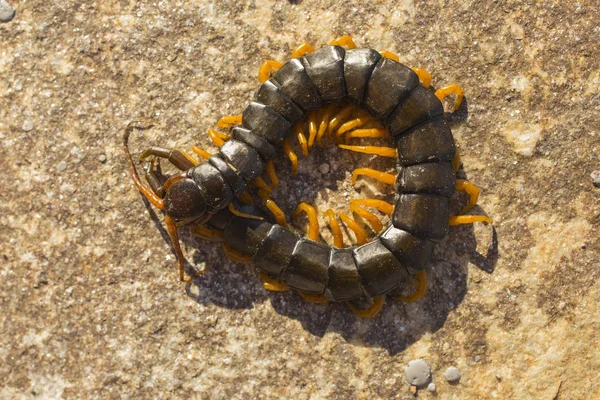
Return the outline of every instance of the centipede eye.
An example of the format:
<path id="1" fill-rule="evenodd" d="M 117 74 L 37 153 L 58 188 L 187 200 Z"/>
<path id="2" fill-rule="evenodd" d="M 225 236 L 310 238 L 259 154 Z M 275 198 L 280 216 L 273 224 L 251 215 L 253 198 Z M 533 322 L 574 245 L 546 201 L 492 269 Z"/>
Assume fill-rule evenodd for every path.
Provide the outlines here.
<path id="1" fill-rule="evenodd" d="M 169 216 L 179 221 L 186 222 L 190 222 L 202 216 L 206 211 L 206 203 L 202 194 L 196 183 L 190 179 L 183 179 L 175 182 L 167 189 L 164 200 L 164 210 Z"/>

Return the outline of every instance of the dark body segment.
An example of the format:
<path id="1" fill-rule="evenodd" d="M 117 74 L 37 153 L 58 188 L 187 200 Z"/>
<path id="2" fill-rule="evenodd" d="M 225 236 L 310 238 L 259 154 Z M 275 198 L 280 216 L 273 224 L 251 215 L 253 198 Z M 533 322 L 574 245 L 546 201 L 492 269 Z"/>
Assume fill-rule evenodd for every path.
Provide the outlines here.
<path id="1" fill-rule="evenodd" d="M 220 149 L 220 154 L 229 164 L 235 168 L 237 173 L 246 180 L 249 181 L 254 179 L 262 173 L 264 169 L 264 164 L 257 152 L 253 147 L 243 142 L 233 139 L 231 139 L 224 144 Z"/>
<path id="2" fill-rule="evenodd" d="M 256 102 L 251 102 L 242 113 L 242 122 L 245 127 L 251 130 L 255 134 L 263 138 L 275 146 L 279 146 L 289 133 L 291 126 L 290 122 L 271 108 L 263 104 Z"/>
<path id="3" fill-rule="evenodd" d="M 419 83 L 419 79 L 415 72 L 402 64 L 390 59 L 382 57 L 374 68 L 366 87 L 364 102 L 369 112 L 376 118 L 383 119 L 387 117 L 397 106 Z"/>
<path id="4" fill-rule="evenodd" d="M 299 59 L 292 59 L 284 64 L 277 72 L 273 78 L 276 81 L 281 85 L 281 91 L 296 104 L 306 112 L 317 109 L 322 107 L 322 101 L 318 93 L 317 89 L 312 83 L 301 60 Z"/>
<path id="5" fill-rule="evenodd" d="M 191 215 L 203 215 L 207 209 L 207 205 L 204 196 L 205 190 L 199 189 L 196 181 L 192 179 L 183 179 L 172 184 L 171 188 L 165 193 L 164 204 L 165 210 L 169 215 L 178 220 L 185 220 Z M 176 195 L 171 194 L 176 193 Z"/>
<path id="6" fill-rule="evenodd" d="M 362 105 L 366 86 L 373 70 L 381 58 L 381 55 L 376 51 L 372 49 L 353 49 L 345 51 L 344 68 L 344 75 L 347 97 L 350 101 L 358 105 Z"/>
<path id="7" fill-rule="evenodd" d="M 425 194 L 402 194 L 398 198 L 392 219 L 393 224 L 396 228 L 405 230 L 419 237 L 434 240 L 440 240 L 446 236 L 448 232 L 449 222 L 449 198 L 440 196 Z"/>
<path id="8" fill-rule="evenodd" d="M 283 281 L 291 288 L 305 292 L 317 294 L 322 294 L 326 288 L 328 276 L 328 269 L 330 249 L 328 245 L 322 244 L 306 239 L 300 239 L 297 243 L 292 255 L 291 260 L 283 275 Z"/>
<path id="9" fill-rule="evenodd" d="M 395 136 L 415 126 L 432 118 L 443 114 L 443 106 L 439 99 L 435 96 L 433 91 L 427 89 L 419 85 L 411 91 L 409 96 L 397 106 L 387 119 L 388 127 L 391 135 Z"/>
<path id="10" fill-rule="evenodd" d="M 395 287 L 403 279 L 408 276 L 408 272 L 405 268 L 378 238 L 354 249 L 353 253 L 361 280 L 364 292 L 371 297 L 381 296 Z"/>
<path id="11" fill-rule="evenodd" d="M 217 169 L 221 173 L 231 189 L 235 197 L 245 190 L 246 186 L 246 181 L 236 172 L 234 168 L 225 161 L 218 155 L 215 155 L 209 158 L 209 163 Z"/>
<path id="12" fill-rule="evenodd" d="M 331 248 L 328 271 L 328 282 L 325 294 L 328 298 L 334 301 L 347 301 L 362 296 L 363 294 L 360 278 L 354 257 L 351 249 L 343 249 Z"/>
<path id="13" fill-rule="evenodd" d="M 258 153 L 263 160 L 269 160 L 273 159 L 278 156 L 278 152 L 275 147 L 262 137 L 253 133 L 252 131 L 242 127 L 238 126 L 233 129 L 232 134 L 232 138 L 247 144 L 254 148 Z"/>
<path id="14" fill-rule="evenodd" d="M 446 162 L 438 162 L 417 164 L 400 168 L 396 182 L 396 188 L 399 193 L 417 193 L 434 194 L 446 197 L 450 197 L 455 193 L 456 181 L 455 173 L 452 163 L 448 161 Z"/>
<path id="15" fill-rule="evenodd" d="M 260 269 L 268 273 L 276 279 L 280 278 L 284 270 L 289 264 L 292 258 L 293 252 L 299 239 L 296 235 L 280 225 L 273 225 L 267 235 L 254 254 L 253 259 L 254 264 Z"/>
<path id="16" fill-rule="evenodd" d="M 379 237 L 384 246 L 393 253 L 396 258 L 405 266 L 410 273 L 415 274 L 423 270 L 433 252 L 434 246 L 434 242 L 427 239 L 420 238 L 413 235 L 408 232 L 390 225 Z"/>
<path id="17" fill-rule="evenodd" d="M 403 166 L 420 163 L 436 161 L 452 161 L 455 155 L 456 150 L 452 133 L 446 121 L 441 116 L 435 118 L 404 133 L 396 136 L 396 144 L 398 151 L 398 163 Z"/>
<path id="18" fill-rule="evenodd" d="M 233 200 L 233 193 L 223 174 L 215 167 L 209 163 L 204 163 L 196 166 L 188 172 L 190 176 L 198 186 L 207 205 L 215 209 L 219 209 L 223 208 Z"/>
<path id="19" fill-rule="evenodd" d="M 301 60 L 305 68 L 307 73 L 323 101 L 335 101 L 343 99 L 346 95 L 346 91 L 344 79 L 344 59 L 345 51 L 342 47 L 336 46 L 328 46 L 306 55 Z"/>
<path id="20" fill-rule="evenodd" d="M 290 99 L 281 91 L 281 85 L 275 80 L 271 78 L 260 85 L 258 90 L 255 95 L 255 100 L 260 103 L 267 105 L 277 113 L 284 117 L 292 125 L 304 119 L 304 112 Z"/>
<path id="21" fill-rule="evenodd" d="M 267 236 L 273 225 L 266 220 L 266 215 L 259 209 L 252 205 L 243 205 L 237 210 L 242 213 L 262 217 L 263 220 L 252 219 L 241 217 L 231 214 L 230 218 L 223 232 L 224 239 L 232 249 L 245 254 L 252 254 L 256 251 Z"/>

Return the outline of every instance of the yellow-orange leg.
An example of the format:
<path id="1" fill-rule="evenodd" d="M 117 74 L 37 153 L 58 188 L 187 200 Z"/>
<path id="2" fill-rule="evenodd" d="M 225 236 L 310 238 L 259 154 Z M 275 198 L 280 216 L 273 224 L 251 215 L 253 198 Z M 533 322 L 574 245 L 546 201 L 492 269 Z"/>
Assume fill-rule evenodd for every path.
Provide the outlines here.
<path id="1" fill-rule="evenodd" d="M 387 51 L 380 51 L 381 56 L 395 61 L 398 62 L 399 62 L 399 56 L 394 53 Z"/>
<path id="2" fill-rule="evenodd" d="M 204 226 L 196 226 L 190 229 L 195 234 L 203 239 L 215 242 L 221 242 L 224 240 L 223 236 L 223 232 L 221 231 L 210 229 Z"/>
<path id="3" fill-rule="evenodd" d="M 304 43 L 295 49 L 292 53 L 291 58 L 295 58 L 304 56 L 304 55 L 315 51 L 314 47 L 308 43 Z"/>
<path id="4" fill-rule="evenodd" d="M 296 124 L 294 128 L 296 136 L 300 146 L 301 146 L 303 155 L 306 157 L 308 156 L 308 144 L 304 131 L 303 123 L 301 122 L 300 122 Z"/>
<path id="5" fill-rule="evenodd" d="M 469 197 L 469 201 L 468 205 L 463 208 L 458 214 L 463 214 L 471 209 L 476 206 L 480 191 L 476 186 L 467 180 L 457 179 L 456 182 L 456 190 L 465 192 Z"/>
<path id="6" fill-rule="evenodd" d="M 358 215 L 363 219 L 369 223 L 369 224 L 376 233 L 379 233 L 383 229 L 383 225 L 377 216 L 366 210 L 361 208 L 354 204 L 350 204 L 350 210 Z"/>
<path id="7" fill-rule="evenodd" d="M 366 232 L 364 230 L 354 219 L 347 215 L 339 212 L 339 216 L 346 225 L 354 232 L 356 239 L 356 243 L 359 245 L 366 244 L 367 240 Z"/>
<path id="8" fill-rule="evenodd" d="M 269 194 L 270 194 L 274 191 L 273 190 L 266 182 L 263 178 L 259 176 L 254 181 L 255 187 L 256 185 L 259 189 L 263 190 Z"/>
<path id="9" fill-rule="evenodd" d="M 283 140 L 283 147 L 284 151 L 288 157 L 292 165 L 292 170 L 291 175 L 292 177 L 296 175 L 298 167 L 298 160 L 297 156 L 294 152 L 288 139 Z"/>
<path id="10" fill-rule="evenodd" d="M 417 287 L 414 293 L 408 296 L 392 296 L 392 299 L 406 303 L 411 303 L 416 301 L 420 299 L 425 295 L 427 290 L 428 280 L 427 272 L 424 270 L 414 275 L 417 280 Z"/>
<path id="11" fill-rule="evenodd" d="M 431 83 L 432 77 L 430 73 L 423 69 L 415 67 L 416 68 L 412 68 L 413 70 L 418 76 L 420 80 L 423 87 L 428 88 L 429 88 Z"/>
<path id="12" fill-rule="evenodd" d="M 373 299 L 373 304 L 367 309 L 361 309 L 357 308 L 348 302 L 346 303 L 353 313 L 357 316 L 364 318 L 372 318 L 376 316 L 380 312 L 383 307 L 385 300 L 385 296 L 380 296 Z"/>
<path id="13" fill-rule="evenodd" d="M 392 174 L 386 173 L 376 170 L 369 168 L 358 168 L 353 171 L 352 178 L 352 182 L 353 186 L 356 183 L 358 176 L 364 175 L 372 178 L 378 181 L 390 185 L 395 185 L 396 176 Z"/>
<path id="14" fill-rule="evenodd" d="M 281 209 L 277 205 L 269 196 L 268 193 L 263 190 L 259 190 L 259 195 L 263 201 L 265 205 L 273 215 L 279 225 L 286 227 L 288 226 L 287 221 L 285 215 Z"/>
<path id="15" fill-rule="evenodd" d="M 275 167 L 274 163 L 272 160 L 268 160 L 266 164 L 266 170 L 270 180 L 273 187 L 277 187 L 279 185 L 279 181 L 277 173 Z"/>
<path id="16" fill-rule="evenodd" d="M 329 302 L 329 300 L 325 295 L 321 294 L 315 294 L 298 291 L 302 298 L 303 297 L 305 301 L 312 303 L 318 303 L 320 304 Z"/>
<path id="17" fill-rule="evenodd" d="M 238 125 L 242 123 L 242 115 L 236 115 L 234 116 L 224 116 L 218 120 L 217 125 L 217 127 L 221 128 L 225 128 L 227 129 L 233 126 L 234 125 Z"/>
<path id="18" fill-rule="evenodd" d="M 284 292 L 289 290 L 287 286 L 287 285 L 280 281 L 274 279 L 269 276 L 266 272 L 262 271 L 261 270 L 260 275 L 261 279 L 263 283 L 263 287 L 265 290 L 279 292 Z"/>
<path id="19" fill-rule="evenodd" d="M 213 143 L 217 146 L 220 147 L 224 145 L 225 141 L 229 139 L 229 136 L 226 135 L 222 133 L 212 129 L 208 129 L 208 134 Z"/>
<path id="20" fill-rule="evenodd" d="M 250 214 L 243 213 L 236 210 L 233 204 L 234 203 L 229 203 L 228 208 L 229 210 L 232 214 L 242 218 L 258 220 L 264 220 L 264 218 L 262 217 Z"/>
<path id="21" fill-rule="evenodd" d="M 309 135 L 308 142 L 308 148 L 312 147 L 318 132 L 317 123 L 318 122 L 319 110 L 314 110 L 310 112 L 309 112 L 307 120 L 308 120 Z"/>
<path id="22" fill-rule="evenodd" d="M 238 263 L 245 264 L 252 264 L 252 256 L 248 254 L 244 254 L 235 250 L 231 248 L 228 244 L 224 243 L 223 245 L 225 256 L 231 260 Z"/>
<path id="23" fill-rule="evenodd" d="M 343 241 L 343 237 L 342 232 L 334 212 L 332 209 L 328 209 L 323 215 L 328 218 L 329 225 L 330 225 L 334 241 L 334 246 L 340 248 L 344 247 Z"/>
<path id="24" fill-rule="evenodd" d="M 447 96 L 451 94 L 455 94 L 457 96 L 454 111 L 457 111 L 460 107 L 464 96 L 462 88 L 456 84 L 452 84 L 450 85 L 439 89 L 435 92 L 435 96 L 441 101 Z"/>
<path id="25" fill-rule="evenodd" d="M 373 119 L 366 113 L 362 112 L 354 119 L 346 122 L 340 126 L 336 133 L 336 139 L 341 142 L 342 135 L 347 132 L 353 129 L 358 128 L 364 125 Z"/>
<path id="26" fill-rule="evenodd" d="M 259 69 L 258 76 L 260 83 L 263 83 L 269 79 L 274 72 L 281 68 L 282 64 L 280 62 L 273 60 L 266 60 Z"/>
<path id="27" fill-rule="evenodd" d="M 294 217 L 298 216 L 302 212 L 306 212 L 309 222 L 308 235 L 307 233 L 308 238 L 314 241 L 318 241 L 319 237 L 319 224 L 316 209 L 308 203 L 303 202 L 298 205 L 292 216 Z"/>
<path id="28" fill-rule="evenodd" d="M 196 154 L 204 159 L 208 160 L 212 155 L 198 146 L 194 145 L 192 147 L 192 151 Z"/>
<path id="29" fill-rule="evenodd" d="M 348 35 L 344 35 L 344 36 L 339 37 L 329 43 L 329 45 L 334 46 L 345 46 L 349 49 L 353 49 L 357 48 L 352 38 Z"/>
<path id="30" fill-rule="evenodd" d="M 479 215 L 461 215 L 457 216 L 451 216 L 449 222 L 449 226 L 455 226 L 465 224 L 471 224 L 477 222 L 483 222 L 489 224 L 493 223 L 491 219 L 485 216 Z"/>
<path id="31" fill-rule="evenodd" d="M 386 129 L 380 128 L 370 128 L 368 129 L 357 129 L 353 131 L 347 133 L 345 137 L 345 143 L 348 139 L 355 138 L 383 138 L 387 136 L 387 132 Z"/>
<path id="32" fill-rule="evenodd" d="M 454 157 L 452 161 L 453 168 L 455 172 L 459 172 L 458 171 L 462 163 L 459 151 L 457 149 Z"/>
<path id="33" fill-rule="evenodd" d="M 377 155 L 390 158 L 397 158 L 397 152 L 395 148 L 384 147 L 380 146 L 356 146 L 340 144 L 338 146 L 343 149 L 361 153 Z"/>
<path id="34" fill-rule="evenodd" d="M 329 104 L 324 110 L 321 116 L 316 140 L 319 145 L 323 147 L 322 141 L 323 135 L 327 132 L 331 117 L 336 109 L 336 104 Z"/>
<path id="35" fill-rule="evenodd" d="M 329 122 L 328 127 L 328 135 L 332 135 L 333 133 L 343 121 L 347 119 L 353 112 L 355 108 L 351 105 L 347 105 L 340 110 Z"/>
<path id="36" fill-rule="evenodd" d="M 367 198 L 365 199 L 359 199 L 351 200 L 350 203 L 352 205 L 363 206 L 375 208 L 381 212 L 391 216 L 394 210 L 394 205 L 379 199 L 371 199 Z"/>
<path id="37" fill-rule="evenodd" d="M 245 204 L 255 204 L 252 198 L 252 197 L 248 191 L 244 191 L 239 195 L 239 199 Z"/>

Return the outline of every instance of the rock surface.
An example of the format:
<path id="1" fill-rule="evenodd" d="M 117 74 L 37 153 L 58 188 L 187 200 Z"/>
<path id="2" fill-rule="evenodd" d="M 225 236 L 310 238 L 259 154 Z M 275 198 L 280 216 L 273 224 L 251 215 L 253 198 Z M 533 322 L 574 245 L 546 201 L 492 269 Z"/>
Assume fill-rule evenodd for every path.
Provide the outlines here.
<path id="1" fill-rule="evenodd" d="M 13 20 L 0 26 L 0 268 L 0 398 L 304 398 L 412 398 L 402 369 L 411 359 L 424 358 L 432 368 L 437 399 L 521 398 L 600 398 L 598 335 L 600 328 L 600 195 L 589 176 L 600 165 L 600 51 L 597 22 L 600 11 L 597 0 L 569 2 L 461 1 L 270 1 L 88 2 L 25 1 Z M 135 154 L 152 145 L 187 148 L 194 143 L 215 152 L 206 134 L 220 116 L 238 114 L 254 94 L 258 67 L 267 59 L 285 60 L 297 44 L 307 41 L 318 47 L 343 34 L 351 34 L 358 45 L 396 52 L 404 63 L 429 70 L 436 88 L 459 82 L 467 98 L 459 112 L 448 116 L 462 156 L 466 176 L 482 189 L 477 212 L 491 216 L 496 230 L 481 224 L 453 228 L 437 249 L 429 265 L 429 292 L 424 299 L 407 305 L 388 300 L 376 319 L 358 319 L 342 304 L 308 304 L 297 293 L 265 293 L 254 269 L 227 261 L 219 247 L 181 232 L 188 262 L 204 274 L 187 286 L 178 282 L 175 261 L 159 216 L 148 210 L 132 184 L 121 148 L 121 132 L 128 122 L 146 118 L 156 122 L 153 129 L 135 133 L 131 144 Z M 350 182 L 352 163 L 380 162 L 328 148 L 302 160 L 295 183 L 278 189 L 278 199 L 289 213 L 300 201 L 347 206 L 348 199 L 387 189 L 366 179 L 355 187 Z M 461 370 L 461 382 L 454 387 L 440 377 L 450 364 Z M 278 165 L 281 177 L 290 171 L 283 158 Z M 322 176 L 317 167 L 327 161 L 331 172 Z M 428 399 L 435 395 L 423 390 L 418 395 Z M 465 199 L 457 195 L 457 211 Z"/>

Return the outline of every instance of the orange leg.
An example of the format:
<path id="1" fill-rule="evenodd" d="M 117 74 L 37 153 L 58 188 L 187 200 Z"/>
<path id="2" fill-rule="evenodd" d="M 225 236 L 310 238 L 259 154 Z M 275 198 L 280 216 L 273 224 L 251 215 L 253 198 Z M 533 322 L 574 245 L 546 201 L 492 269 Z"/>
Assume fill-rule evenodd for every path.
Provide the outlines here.
<path id="1" fill-rule="evenodd" d="M 223 232 L 221 231 L 210 229 L 206 227 L 202 226 L 196 226 L 190 229 L 192 232 L 203 239 L 215 242 L 223 242 Z"/>
<path id="2" fill-rule="evenodd" d="M 252 197 L 248 191 L 245 191 L 241 193 L 239 197 L 241 201 L 245 204 L 254 204 Z"/>
<path id="3" fill-rule="evenodd" d="M 332 135 L 339 125 L 345 120 L 353 113 L 354 109 L 353 105 L 347 105 L 340 110 L 329 122 L 328 127 L 328 135 Z"/>
<path id="4" fill-rule="evenodd" d="M 334 212 L 332 209 L 328 209 L 324 214 L 328 219 L 329 224 L 331 228 L 334 241 L 334 246 L 340 248 L 344 247 L 343 241 L 343 237 L 342 232 Z"/>
<path id="5" fill-rule="evenodd" d="M 386 214 L 391 216 L 394 210 L 394 205 L 391 204 L 382 200 L 376 199 L 356 199 L 350 201 L 350 204 L 353 205 L 363 206 L 376 208 L 378 210 Z"/>
<path id="6" fill-rule="evenodd" d="M 351 204 L 350 206 L 350 210 L 358 215 L 366 221 L 367 221 L 374 231 L 378 233 L 383 229 L 383 225 L 379 219 L 375 215 L 370 212 L 355 205 Z"/>
<path id="7" fill-rule="evenodd" d="M 385 300 L 385 296 L 380 296 L 373 299 L 373 304 L 369 308 L 364 310 L 357 308 L 348 302 L 346 303 L 351 310 L 356 316 L 364 318 L 372 318 L 376 316 L 380 312 L 383 307 Z"/>
<path id="8" fill-rule="evenodd" d="M 355 184 L 358 176 L 362 175 L 370 177 L 376 179 L 376 180 L 389 185 L 394 185 L 395 183 L 396 176 L 391 174 L 386 173 L 369 168 L 358 168 L 353 171 L 352 178 L 352 184 Z"/>
<path id="9" fill-rule="evenodd" d="M 228 208 L 231 213 L 239 217 L 249 219 L 260 220 L 264 220 L 264 218 L 256 215 L 248 214 L 240 212 L 234 208 L 233 203 L 229 203 Z"/>
<path id="10" fill-rule="evenodd" d="M 319 237 L 319 225 L 316 211 L 314 207 L 308 204 L 303 202 L 304 203 L 300 203 L 293 214 L 293 218 L 297 216 L 302 212 L 306 212 L 309 221 L 308 238 L 314 241 L 318 241 Z"/>
<path id="11" fill-rule="evenodd" d="M 352 138 L 383 138 L 387 136 L 387 130 L 382 128 L 372 128 L 368 129 L 358 129 L 347 133 L 345 137 L 345 141 Z"/>
<path id="12" fill-rule="evenodd" d="M 414 72 L 418 75 L 420 80 L 423 87 L 428 88 L 429 88 L 431 83 L 432 77 L 430 73 L 423 69 L 415 67 L 416 68 L 412 68 Z"/>
<path id="13" fill-rule="evenodd" d="M 258 188 L 263 190 L 269 194 L 271 194 L 273 191 L 263 178 L 259 176 L 254 181 L 254 183 Z"/>
<path id="14" fill-rule="evenodd" d="M 387 51 L 380 51 L 381 56 L 395 61 L 399 62 L 399 56 L 394 53 Z"/>
<path id="15" fill-rule="evenodd" d="M 234 125 L 238 125 L 242 123 L 242 115 L 236 115 L 234 116 L 224 116 L 218 120 L 217 125 L 217 127 L 221 128 L 225 128 L 227 129 L 233 126 Z"/>
<path id="16" fill-rule="evenodd" d="M 314 47 L 308 43 L 304 43 L 295 49 L 292 54 L 291 57 L 292 58 L 302 57 L 304 55 L 315 51 Z"/>
<path id="17" fill-rule="evenodd" d="M 318 131 L 317 127 L 317 123 L 319 111 L 316 110 L 309 112 L 308 117 L 309 136 L 308 143 L 308 148 L 311 148 L 317 135 Z"/>
<path id="18" fill-rule="evenodd" d="M 468 194 L 469 198 L 469 204 L 463 208 L 458 214 L 463 214 L 471 209 L 476 206 L 480 191 L 476 186 L 467 180 L 457 179 L 456 182 L 456 191 L 462 191 Z"/>
<path id="19" fill-rule="evenodd" d="M 345 46 L 349 49 L 355 49 L 356 47 L 355 43 L 354 42 L 350 36 L 347 35 L 337 38 L 328 44 L 334 46 Z"/>
<path id="20" fill-rule="evenodd" d="M 323 146 L 322 142 L 322 138 L 328 129 L 331 117 L 334 112 L 336 108 L 336 104 L 331 104 L 325 108 L 321 117 L 319 127 L 317 134 L 317 143 L 322 146 Z"/>
<path id="21" fill-rule="evenodd" d="M 343 222 L 354 232 L 356 239 L 357 244 L 360 245 L 365 244 L 367 241 L 366 233 L 362 227 L 352 218 L 345 214 L 339 212 L 339 215 Z"/>
<path id="22" fill-rule="evenodd" d="M 261 279 L 263 283 L 263 287 L 265 290 L 279 292 L 284 292 L 289 290 L 287 286 L 283 282 L 276 280 L 272 278 L 266 273 L 263 271 L 261 271 L 260 274 Z"/>
<path id="23" fill-rule="evenodd" d="M 217 130 L 209 129 L 208 134 L 210 138 L 216 146 L 220 147 L 224 145 L 225 141 L 225 139 L 223 138 L 221 133 L 216 131 Z"/>
<path id="24" fill-rule="evenodd" d="M 295 125 L 295 133 L 302 150 L 303 155 L 306 157 L 308 156 L 308 144 L 304 131 L 303 124 L 304 123 L 300 122 Z"/>
<path id="25" fill-rule="evenodd" d="M 479 215 L 461 215 L 457 216 L 450 216 L 449 226 L 455 226 L 465 224 L 471 224 L 477 222 L 483 222 L 489 224 L 493 223 L 491 219 L 485 216 Z"/>
<path id="26" fill-rule="evenodd" d="M 455 94 L 457 96 L 454 111 L 457 111 L 460 107 L 464 96 L 462 88 L 456 84 L 452 84 L 446 87 L 438 89 L 435 93 L 435 96 L 441 101 L 447 96 L 451 94 Z"/>
<path id="27" fill-rule="evenodd" d="M 460 154 L 458 150 L 457 150 L 455 154 L 455 156 L 452 161 L 452 164 L 455 172 L 457 172 L 462 164 Z"/>
<path id="28" fill-rule="evenodd" d="M 273 160 L 269 160 L 266 164 L 266 170 L 272 185 L 276 188 L 279 184 L 279 181 L 277 173 L 275 167 Z"/>
<path id="29" fill-rule="evenodd" d="M 298 159 L 291 146 L 288 139 L 283 140 L 283 147 L 284 151 L 288 157 L 292 165 L 292 170 L 291 175 L 292 177 L 296 175 L 298 167 Z"/>
<path id="30" fill-rule="evenodd" d="M 394 148 L 385 147 L 377 146 L 355 146 L 339 144 L 338 146 L 343 149 L 344 149 L 367 154 L 372 154 L 392 158 L 397 158 L 397 150 Z"/>
<path id="31" fill-rule="evenodd" d="M 193 152 L 204 159 L 208 160 L 212 155 L 204 150 L 198 146 L 194 145 L 192 148 Z"/>
<path id="32" fill-rule="evenodd" d="M 263 63 L 258 72 L 258 76 L 260 83 L 263 83 L 269 79 L 277 70 L 281 68 L 282 64 L 280 62 L 273 60 L 268 60 Z"/>
<path id="33" fill-rule="evenodd" d="M 391 296 L 394 300 L 403 302 L 407 303 L 411 303 L 416 301 L 422 298 L 426 293 L 427 289 L 428 279 L 427 272 L 424 270 L 414 275 L 417 280 L 417 287 L 416 291 L 412 294 L 406 297 L 402 296 Z"/>
<path id="34" fill-rule="evenodd" d="M 263 190 L 259 190 L 259 195 L 263 201 L 265 205 L 274 216 L 278 224 L 286 227 L 288 226 L 286 218 L 283 212 L 271 198 L 270 200 L 268 193 Z"/>
<path id="35" fill-rule="evenodd" d="M 336 135 L 338 142 L 341 141 L 342 135 L 347 132 L 353 129 L 358 128 L 364 125 L 373 119 L 367 113 L 361 112 L 358 117 L 345 123 L 337 130 Z"/>
<path id="36" fill-rule="evenodd" d="M 329 301 L 329 299 L 325 296 L 321 294 L 315 294 L 298 291 L 299 294 L 303 297 L 305 301 L 312 303 L 316 303 L 321 304 L 330 302 Z"/>
<path id="37" fill-rule="evenodd" d="M 252 256 L 250 255 L 241 253 L 231 248 L 228 244 L 225 243 L 223 244 L 225 256 L 231 260 L 238 263 L 245 264 L 252 264 Z"/>

